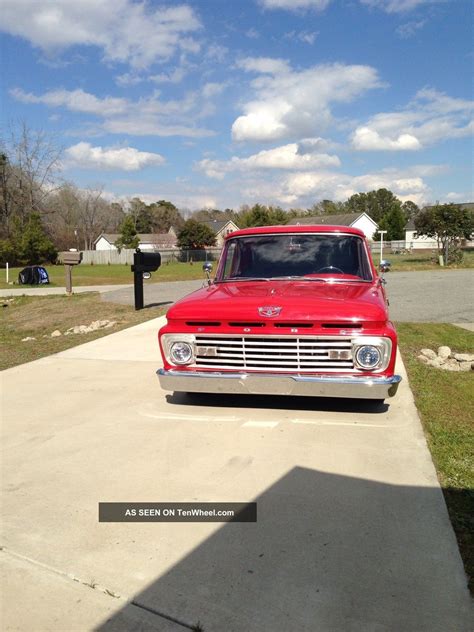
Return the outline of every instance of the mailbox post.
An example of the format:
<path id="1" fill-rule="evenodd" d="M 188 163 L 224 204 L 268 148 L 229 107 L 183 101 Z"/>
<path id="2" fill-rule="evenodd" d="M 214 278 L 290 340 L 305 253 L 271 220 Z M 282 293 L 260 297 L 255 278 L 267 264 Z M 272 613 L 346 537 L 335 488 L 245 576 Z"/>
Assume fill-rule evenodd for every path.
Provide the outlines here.
<path id="1" fill-rule="evenodd" d="M 143 277 L 144 273 L 149 273 L 157 270 L 161 264 L 161 253 L 146 253 L 137 248 L 134 254 L 134 263 L 131 269 L 134 274 L 134 288 L 135 310 L 144 309 Z"/>
<path id="2" fill-rule="evenodd" d="M 68 295 L 72 295 L 72 267 L 81 263 L 83 255 L 83 253 L 78 251 L 68 251 L 60 253 L 62 260 L 65 267 L 66 287 L 66 292 Z"/>

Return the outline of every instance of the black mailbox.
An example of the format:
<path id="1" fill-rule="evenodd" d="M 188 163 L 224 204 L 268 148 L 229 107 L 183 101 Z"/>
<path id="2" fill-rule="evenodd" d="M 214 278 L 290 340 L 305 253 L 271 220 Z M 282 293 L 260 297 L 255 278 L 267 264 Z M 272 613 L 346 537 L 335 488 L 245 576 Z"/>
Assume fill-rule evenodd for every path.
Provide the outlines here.
<path id="1" fill-rule="evenodd" d="M 143 274 L 155 271 L 161 266 L 161 253 L 150 253 L 142 252 L 138 247 L 134 255 L 134 263 L 131 267 L 132 272 L 134 272 L 134 289 L 135 309 L 138 310 L 144 308 L 143 278 Z"/>
<path id="2" fill-rule="evenodd" d="M 161 263 L 161 253 L 151 253 L 141 252 L 138 248 L 134 255 L 134 264 L 132 267 L 132 272 L 151 272 L 156 271 L 160 267 Z"/>

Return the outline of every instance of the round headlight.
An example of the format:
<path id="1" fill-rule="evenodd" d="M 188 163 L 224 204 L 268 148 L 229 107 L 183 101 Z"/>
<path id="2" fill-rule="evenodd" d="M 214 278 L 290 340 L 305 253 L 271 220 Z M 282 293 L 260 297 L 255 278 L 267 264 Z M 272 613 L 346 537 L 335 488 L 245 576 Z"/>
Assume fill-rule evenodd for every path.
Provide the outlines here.
<path id="1" fill-rule="evenodd" d="M 179 341 L 172 344 L 170 350 L 170 356 L 172 361 L 176 364 L 187 364 L 191 362 L 193 355 L 193 351 L 192 346 L 188 343 Z"/>
<path id="2" fill-rule="evenodd" d="M 370 345 L 365 345 L 358 348 L 355 359 L 357 364 L 362 368 L 367 369 L 371 369 L 376 367 L 380 362 L 382 358 L 381 351 L 377 347 Z"/>

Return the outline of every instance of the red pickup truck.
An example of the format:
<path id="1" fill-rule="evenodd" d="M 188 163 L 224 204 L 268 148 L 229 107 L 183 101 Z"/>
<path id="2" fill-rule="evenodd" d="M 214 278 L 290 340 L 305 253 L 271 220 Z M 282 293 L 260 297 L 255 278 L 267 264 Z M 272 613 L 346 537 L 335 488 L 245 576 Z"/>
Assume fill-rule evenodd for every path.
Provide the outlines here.
<path id="1" fill-rule="evenodd" d="M 401 377 L 394 374 L 397 343 L 395 328 L 389 319 L 383 279 L 377 274 L 364 234 L 359 230 L 342 226 L 298 226 L 269 226 L 239 230 L 227 236 L 213 281 L 174 304 L 167 313 L 167 324 L 158 331 L 164 368 L 158 371 L 161 387 L 167 391 L 189 392 L 294 395 L 372 399 L 381 401 L 396 394 Z"/>

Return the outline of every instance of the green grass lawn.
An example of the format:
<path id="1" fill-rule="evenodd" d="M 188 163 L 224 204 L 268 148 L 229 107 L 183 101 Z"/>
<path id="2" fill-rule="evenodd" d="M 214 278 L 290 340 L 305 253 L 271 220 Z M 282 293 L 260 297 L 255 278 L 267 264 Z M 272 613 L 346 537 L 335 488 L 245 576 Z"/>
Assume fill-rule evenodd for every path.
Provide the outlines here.
<path id="1" fill-rule="evenodd" d="M 458 373 L 443 371 L 423 364 L 415 358 L 422 348 L 430 348 L 436 351 L 439 346 L 446 345 L 456 352 L 474 353 L 474 333 L 446 324 L 399 323 L 397 327 L 401 352 L 407 369 L 409 380 L 421 418 L 428 443 L 443 491 L 450 516 L 470 583 L 470 588 L 474 595 L 474 405 L 473 401 L 474 385 L 474 372 Z"/>
<path id="2" fill-rule="evenodd" d="M 133 284 L 133 275 L 129 265 L 99 265 L 81 264 L 73 268 L 73 286 L 128 284 Z M 197 262 L 192 264 L 188 263 L 171 262 L 160 267 L 157 271 L 153 273 L 150 282 L 161 282 L 200 279 L 205 278 L 202 268 L 202 263 Z M 51 287 L 65 287 L 64 265 L 47 265 L 46 268 L 49 274 Z M 18 285 L 6 285 L 5 269 L 1 269 L 0 274 L 0 289 L 23 287 Z M 23 267 L 10 268 L 8 280 L 17 282 L 18 274 Z"/>
<path id="3" fill-rule="evenodd" d="M 102 302 L 98 293 L 84 293 L 71 296 L 19 296 L 8 302 L 4 299 L 0 319 L 0 345 L 2 349 L 0 356 L 0 370 L 5 369 L 49 355 L 95 339 L 159 316 L 165 313 L 164 309 L 150 308 L 136 311 L 130 306 Z M 114 327 L 85 334 L 78 334 L 51 338 L 50 334 L 56 329 L 64 333 L 69 328 L 79 324 L 87 325 L 96 320 L 108 320 L 118 322 Z M 33 337 L 37 340 L 22 342 L 25 337 Z"/>
<path id="4" fill-rule="evenodd" d="M 459 268 L 474 268 L 474 250 L 465 250 L 463 260 L 459 265 L 451 265 L 448 267 L 441 267 L 433 259 L 437 258 L 436 252 L 428 251 L 414 251 L 409 254 L 393 254 L 388 250 L 384 250 L 383 257 L 391 262 L 391 271 L 398 271 L 436 270 L 449 270 Z M 378 266 L 380 258 L 378 254 L 373 254 L 374 263 Z"/>

